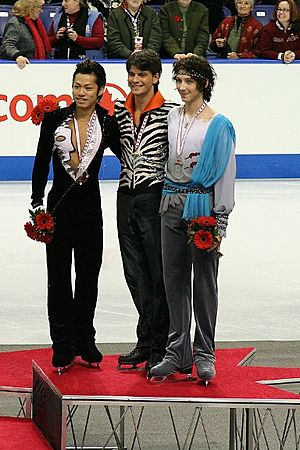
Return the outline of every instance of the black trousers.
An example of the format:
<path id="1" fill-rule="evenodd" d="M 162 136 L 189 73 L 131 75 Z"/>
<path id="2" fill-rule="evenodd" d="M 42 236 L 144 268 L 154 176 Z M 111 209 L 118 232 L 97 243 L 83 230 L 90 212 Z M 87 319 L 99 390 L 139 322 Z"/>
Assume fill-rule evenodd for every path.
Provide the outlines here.
<path id="1" fill-rule="evenodd" d="M 117 218 L 118 234 L 125 278 L 130 291 L 139 316 L 136 332 L 138 340 L 137 347 L 148 348 L 152 351 L 164 354 L 166 345 L 169 325 L 169 317 L 162 272 L 160 225 L 159 207 L 161 197 L 161 193 L 149 193 L 134 195 L 118 192 L 117 201 Z"/>
<path id="2" fill-rule="evenodd" d="M 68 346 L 75 348 L 86 342 L 95 341 L 95 331 L 93 322 L 98 293 L 98 279 L 102 261 L 103 241 L 103 236 L 101 210 L 78 211 L 75 204 L 72 211 L 62 211 L 56 217 L 56 227 L 53 241 L 46 246 L 47 256 L 48 286 L 48 312 L 51 338 L 53 342 L 53 348 Z M 75 273 L 74 288 L 72 286 L 72 264 L 74 258 Z"/>

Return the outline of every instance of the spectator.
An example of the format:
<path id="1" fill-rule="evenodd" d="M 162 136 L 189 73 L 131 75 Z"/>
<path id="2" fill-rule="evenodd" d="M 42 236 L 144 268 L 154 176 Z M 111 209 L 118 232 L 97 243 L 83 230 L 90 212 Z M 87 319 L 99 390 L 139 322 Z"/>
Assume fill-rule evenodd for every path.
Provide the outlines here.
<path id="1" fill-rule="evenodd" d="M 162 35 L 159 19 L 154 9 L 143 4 L 143 0 L 124 0 L 120 6 L 111 11 L 108 20 L 108 33 L 107 37 L 108 45 L 108 53 L 110 58 L 120 58 L 127 59 L 133 51 L 145 49 L 154 51 L 158 53 L 161 47 Z"/>
<path id="2" fill-rule="evenodd" d="M 254 4 L 254 0 L 235 0 L 237 15 L 225 18 L 221 23 L 213 35 L 210 45 L 211 50 L 219 54 L 223 58 L 233 59 L 240 58 L 252 58 L 256 56 L 257 51 L 255 50 L 258 40 L 259 33 L 262 28 L 262 24 L 255 19 L 251 14 Z"/>
<path id="3" fill-rule="evenodd" d="M 299 15 L 296 3 L 292 0 L 279 0 L 275 6 L 274 15 L 274 21 L 272 21 L 263 28 L 260 38 L 258 49 L 259 53 L 259 57 L 269 59 L 278 59 L 287 64 L 292 63 L 296 59 L 300 59 L 300 26 Z"/>
<path id="4" fill-rule="evenodd" d="M 13 17 L 9 20 L 5 27 L 4 34 L 0 51 L 0 57 L 3 59 L 15 60 L 20 70 L 28 64 L 30 59 L 46 59 L 51 52 L 51 48 L 45 28 L 39 17 L 44 5 L 44 0 L 18 0 L 12 8 L 12 13 Z"/>
<path id="5" fill-rule="evenodd" d="M 190 53 L 196 54 L 198 56 L 205 56 L 209 40 L 208 11 L 206 7 L 199 3 L 189 0 L 176 0 L 165 4 L 160 10 L 160 20 L 163 36 L 163 44 L 162 57 L 179 59 Z"/>
<path id="6" fill-rule="evenodd" d="M 49 31 L 50 44 L 55 48 L 54 57 L 57 59 L 82 59 L 86 57 L 93 59 L 99 59 L 103 58 L 104 31 L 100 12 L 89 9 L 86 0 L 63 0 L 55 15 Z"/>

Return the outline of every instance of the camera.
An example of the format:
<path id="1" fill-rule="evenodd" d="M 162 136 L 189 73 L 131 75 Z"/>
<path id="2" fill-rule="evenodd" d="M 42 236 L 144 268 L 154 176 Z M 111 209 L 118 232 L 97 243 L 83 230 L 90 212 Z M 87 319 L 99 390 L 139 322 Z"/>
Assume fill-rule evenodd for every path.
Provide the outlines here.
<path id="1" fill-rule="evenodd" d="M 64 33 L 64 35 L 67 39 L 68 38 L 68 34 L 71 29 L 72 31 L 72 27 L 67 27 Z"/>

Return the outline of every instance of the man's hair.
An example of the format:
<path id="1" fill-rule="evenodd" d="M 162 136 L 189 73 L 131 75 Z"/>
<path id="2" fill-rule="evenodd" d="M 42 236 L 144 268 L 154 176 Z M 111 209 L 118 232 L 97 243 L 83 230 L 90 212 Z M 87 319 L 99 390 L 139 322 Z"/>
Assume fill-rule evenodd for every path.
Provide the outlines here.
<path id="1" fill-rule="evenodd" d="M 195 81 L 196 81 L 198 90 L 203 93 L 203 99 L 206 101 L 210 101 L 213 89 L 215 84 L 216 74 L 212 67 L 205 58 L 194 55 L 193 56 L 182 58 L 176 61 L 173 65 L 173 80 L 177 80 L 176 79 L 178 75 L 187 75 Z"/>
<path id="2" fill-rule="evenodd" d="M 106 74 L 104 69 L 101 64 L 95 61 L 93 61 L 89 59 L 86 59 L 76 65 L 76 69 L 73 75 L 72 84 L 73 85 L 74 84 L 75 76 L 78 74 L 94 74 L 96 79 L 96 83 L 97 83 L 99 89 L 105 87 L 106 81 Z"/>
<path id="3" fill-rule="evenodd" d="M 162 66 L 161 61 L 159 55 L 155 51 L 151 50 L 143 50 L 137 51 L 132 53 L 129 57 L 126 62 L 126 69 L 129 73 L 131 66 L 135 66 L 138 70 L 145 71 L 149 71 L 153 75 L 157 74 L 161 75 L 162 70 Z M 154 91 L 156 92 L 158 90 L 159 80 L 154 86 Z"/>
<path id="4" fill-rule="evenodd" d="M 133 52 L 129 57 L 126 62 L 126 69 L 128 73 L 132 65 L 143 71 L 150 71 L 154 76 L 157 72 L 160 75 L 162 71 L 162 66 L 161 61 L 159 55 L 155 51 L 151 50 L 140 50 L 142 51 Z"/>

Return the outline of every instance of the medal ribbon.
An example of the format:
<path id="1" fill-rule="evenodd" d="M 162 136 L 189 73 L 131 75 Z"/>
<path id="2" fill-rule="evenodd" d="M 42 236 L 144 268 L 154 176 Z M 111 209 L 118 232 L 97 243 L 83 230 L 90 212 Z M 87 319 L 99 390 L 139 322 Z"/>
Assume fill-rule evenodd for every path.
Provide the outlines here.
<path id="1" fill-rule="evenodd" d="M 145 116 L 144 118 L 138 134 L 136 133 L 134 123 L 134 121 L 132 115 L 130 119 L 131 121 L 131 127 L 132 135 L 134 143 L 134 150 L 133 154 L 137 154 L 139 153 L 139 149 L 141 142 L 141 141 L 146 125 L 149 115 L 149 111 Z"/>

